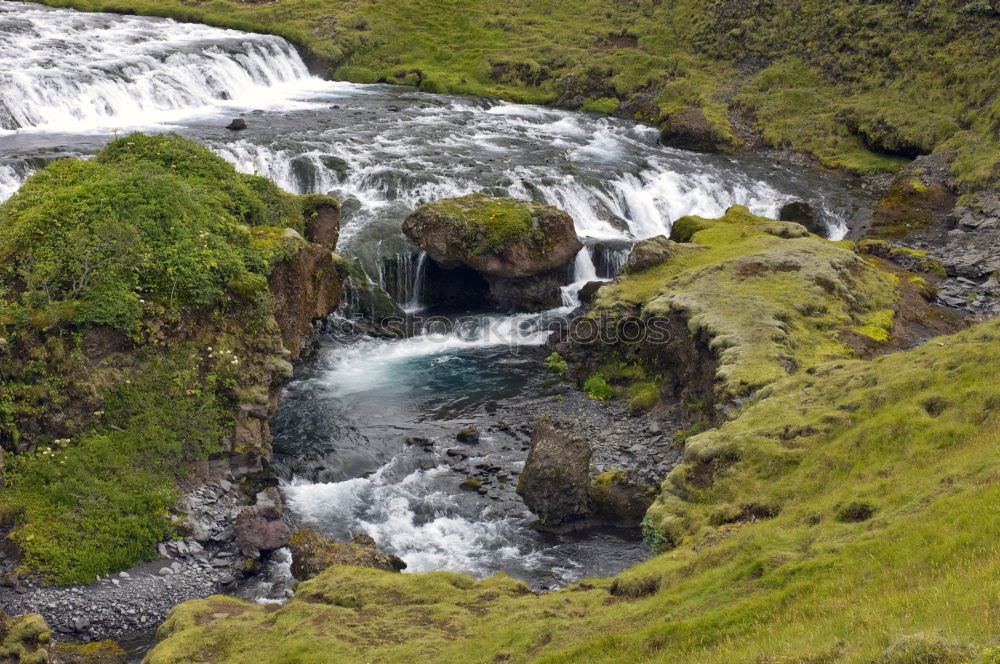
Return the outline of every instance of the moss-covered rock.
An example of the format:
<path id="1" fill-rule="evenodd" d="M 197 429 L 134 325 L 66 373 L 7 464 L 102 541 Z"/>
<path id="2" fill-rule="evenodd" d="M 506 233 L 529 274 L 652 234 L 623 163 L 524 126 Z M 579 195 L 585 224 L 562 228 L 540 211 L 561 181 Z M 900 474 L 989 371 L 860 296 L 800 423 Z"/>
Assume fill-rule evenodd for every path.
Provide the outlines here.
<path id="1" fill-rule="evenodd" d="M 50 663 L 49 650 L 52 636 L 52 632 L 41 615 L 35 614 L 26 614 L 14 617 L 8 617 L 0 610 L 0 663 L 7 664 L 46 664 Z"/>
<path id="2" fill-rule="evenodd" d="M 899 239 L 928 230 L 933 230 L 935 235 L 940 235 L 944 229 L 935 227 L 943 227 L 942 221 L 950 212 L 955 202 L 955 196 L 944 183 L 936 180 L 925 183 L 918 175 L 906 172 L 894 181 L 890 188 L 878 203 L 870 221 L 869 235 L 874 238 Z"/>
<path id="3" fill-rule="evenodd" d="M 528 507 L 539 516 L 538 528 L 559 530 L 585 520 L 590 514 L 589 477 L 589 466 L 592 450 L 586 440 L 570 431 L 556 427 L 548 418 L 543 418 L 535 425 L 531 438 L 531 447 L 523 470 L 518 479 L 516 490 Z"/>
<path id="4" fill-rule="evenodd" d="M 339 204 L 329 196 L 292 196 L 263 178 L 243 175 L 207 149 L 181 137 L 132 135 L 113 141 L 92 160 L 60 160 L 32 177 L 0 210 L 0 335 L 5 339 L 0 366 L 0 444 L 6 452 L 0 472 L 6 486 L 0 494 L 0 524 L 22 563 L 13 575 L 38 574 L 47 582 L 83 582 L 156 555 L 153 546 L 173 533 L 168 511 L 178 497 L 177 483 L 210 454 L 227 455 L 244 476 L 259 472 L 270 451 L 269 416 L 277 406 L 280 385 L 289 378 L 290 361 L 303 353 L 315 319 L 325 316 L 341 298 L 340 276 L 331 259 L 339 228 Z"/>
<path id="5" fill-rule="evenodd" d="M 53 648 L 52 664 L 126 664 L 128 660 L 127 654 L 117 642 L 106 640 L 81 645 L 64 643 L 56 643 Z"/>
<path id="6" fill-rule="evenodd" d="M 403 232 L 430 256 L 436 266 L 446 271 L 468 268 L 481 277 L 489 286 L 489 305 L 503 310 L 551 308 L 559 303 L 559 288 L 561 273 L 582 247 L 569 215 L 553 207 L 529 201 L 495 198 L 481 193 L 424 205 L 409 216 L 403 223 Z"/>
<path id="7" fill-rule="evenodd" d="M 648 508 L 657 494 L 655 489 L 638 482 L 629 472 L 620 470 L 601 473 L 592 480 L 590 485 L 591 515 L 595 518 L 615 526 L 636 527 L 642 522 Z"/>
<path id="8" fill-rule="evenodd" d="M 557 349 L 569 362 L 571 376 L 581 381 L 609 361 L 638 362 L 646 375 L 660 375 L 662 393 L 684 396 L 689 408 L 716 417 L 712 404 L 730 404 L 787 375 L 832 358 L 852 356 L 853 350 L 840 339 L 840 330 L 870 326 L 891 333 L 893 304 L 898 300 L 897 276 L 879 268 L 846 247 L 815 237 L 799 224 L 756 217 L 738 205 L 717 221 L 688 216 L 675 222 L 672 237 L 684 241 L 671 245 L 668 260 L 639 272 L 624 275 L 599 290 L 589 313 L 577 322 Z"/>
<path id="9" fill-rule="evenodd" d="M 688 106 L 669 114 L 661 131 L 661 141 L 669 146 L 705 152 L 717 152 L 730 142 L 725 134 L 714 127 L 706 118 L 702 108 L 695 106 Z"/>
<path id="10" fill-rule="evenodd" d="M 406 563 L 396 556 L 383 554 L 378 549 L 373 539 L 366 534 L 358 534 L 348 543 L 338 543 L 328 536 L 311 529 L 301 529 L 294 534 L 289 543 L 292 554 L 292 574 L 301 581 L 309 580 L 334 565 L 363 567 L 395 572 L 406 568 Z"/>

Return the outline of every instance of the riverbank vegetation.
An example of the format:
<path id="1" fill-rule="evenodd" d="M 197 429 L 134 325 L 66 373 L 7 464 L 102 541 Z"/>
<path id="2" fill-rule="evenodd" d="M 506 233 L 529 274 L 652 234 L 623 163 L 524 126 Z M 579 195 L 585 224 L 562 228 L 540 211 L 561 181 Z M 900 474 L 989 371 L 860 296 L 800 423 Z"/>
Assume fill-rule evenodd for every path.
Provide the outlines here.
<path id="1" fill-rule="evenodd" d="M 731 423 L 688 439 L 684 463 L 666 479 L 645 529 L 664 551 L 612 580 L 580 582 L 561 591 L 539 594 L 502 575 L 478 582 L 456 574 L 401 575 L 350 567 L 333 567 L 300 586 L 296 597 L 283 607 L 265 607 L 222 596 L 180 605 L 161 628 L 162 643 L 149 655 L 151 664 L 191 661 L 235 662 L 322 661 L 333 651 L 345 662 L 646 662 L 878 662 L 893 664 L 970 662 L 992 664 L 1000 660 L 996 644 L 1000 557 L 995 535 L 1000 530 L 999 387 L 991 370 L 1000 360 L 1000 324 L 993 321 L 918 348 L 870 360 L 839 360 L 784 379 L 767 388 Z"/>
<path id="2" fill-rule="evenodd" d="M 167 510 L 177 499 L 176 483 L 211 453 L 232 448 L 236 404 L 251 401 L 267 404 L 272 373 L 288 371 L 268 275 L 309 243 L 301 235 L 318 204 L 336 205 L 331 199 L 290 196 L 266 179 L 242 174 L 207 149 L 180 137 L 132 135 L 113 141 L 92 160 L 59 160 L 32 177 L 0 210 L 0 409 L 0 475 L 0 523 L 22 562 L 8 582 L 25 573 L 56 583 L 86 582 L 154 555 L 153 546 L 175 532 Z"/>
<path id="3" fill-rule="evenodd" d="M 1000 105 L 996 72 L 1000 70 L 1000 12 L 994 4 L 923 0 L 908 4 L 807 0 L 800 2 L 655 2 L 599 3 L 588 0 L 524 0 L 514 3 L 476 3 L 468 0 L 328 3 L 312 0 L 251 3 L 228 0 L 49 0 L 48 4 L 91 10 L 133 12 L 278 34 L 304 47 L 332 77 L 366 83 L 381 81 L 414 85 L 425 91 L 489 95 L 530 103 L 552 103 L 652 122 L 683 133 L 693 130 L 709 142 L 736 147 L 761 137 L 766 146 L 807 152 L 825 166 L 861 173 L 897 169 L 911 157 L 936 151 L 956 152 L 953 169 L 962 187 L 979 187 L 996 178 L 1000 161 Z"/>

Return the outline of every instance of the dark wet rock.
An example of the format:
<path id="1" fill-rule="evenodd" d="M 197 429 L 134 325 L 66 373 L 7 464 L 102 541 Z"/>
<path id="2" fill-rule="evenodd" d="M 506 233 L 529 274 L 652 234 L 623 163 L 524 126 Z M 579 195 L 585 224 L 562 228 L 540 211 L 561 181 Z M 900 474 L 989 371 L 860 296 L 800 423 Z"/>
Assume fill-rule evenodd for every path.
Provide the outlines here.
<path id="1" fill-rule="evenodd" d="M 428 254 L 438 273 L 429 269 L 427 293 L 433 307 L 456 310 L 485 305 L 500 311 L 543 310 L 560 304 L 560 287 L 567 268 L 583 245 L 576 235 L 572 218 L 558 209 L 539 203 L 475 194 L 424 205 L 409 216 L 403 223 L 403 232 Z M 445 287 L 440 293 L 436 283 Z"/>
<path id="2" fill-rule="evenodd" d="M 659 235 L 639 242 L 633 247 L 623 268 L 621 273 L 633 274 L 663 263 L 673 256 L 676 252 L 676 244 L 663 235 Z"/>
<path id="3" fill-rule="evenodd" d="M 794 201 L 784 205 L 779 212 L 778 220 L 785 221 L 791 221 L 802 225 L 810 232 L 825 237 L 828 235 L 829 231 L 816 210 L 810 204 L 800 201 Z"/>
<path id="4" fill-rule="evenodd" d="M 478 443 L 480 439 L 480 434 L 476 425 L 474 424 L 470 424 L 458 432 L 456 439 L 460 442 L 470 444 Z"/>
<path id="5" fill-rule="evenodd" d="M 721 140 L 715 130 L 706 118 L 701 108 L 694 106 L 689 106 L 673 113 L 669 117 L 661 132 L 661 141 L 666 145 L 679 148 L 703 152 L 718 152 L 726 142 Z"/>
<path id="6" fill-rule="evenodd" d="M 245 118 L 235 118 L 224 128 L 235 131 L 244 130 L 247 128 L 247 124 Z"/>
<path id="7" fill-rule="evenodd" d="M 352 260 L 336 257 L 336 268 L 345 276 L 343 300 L 338 313 L 359 331 L 367 335 L 394 338 L 406 336 L 407 315 L 400 306 L 366 274 L 360 261 L 356 259 Z"/>
<path id="8" fill-rule="evenodd" d="M 566 524 L 586 518 L 590 510 L 589 488 L 590 484 L 589 468 L 592 451 L 585 439 L 568 430 L 555 427 L 550 419 L 544 418 L 535 425 L 531 440 L 531 449 L 517 485 L 517 491 L 528 507 L 540 517 L 540 528 L 557 528 Z"/>
<path id="9" fill-rule="evenodd" d="M 292 552 L 292 574 L 301 581 L 308 580 L 333 565 L 348 565 L 373 568 L 393 572 L 398 572 L 407 567 L 406 563 L 396 556 L 383 554 L 378 549 L 374 540 L 366 534 L 358 534 L 348 543 L 339 543 L 328 536 L 311 529 L 304 529 L 296 532 L 292 537 L 289 544 Z"/>
<path id="10" fill-rule="evenodd" d="M 608 282 L 602 281 L 592 281 L 583 286 L 578 293 L 578 298 L 582 304 L 588 304 L 592 302 L 598 290 Z"/>
<path id="11" fill-rule="evenodd" d="M 237 518 L 235 528 L 237 543 L 244 554 L 256 558 L 256 552 L 265 552 L 272 551 L 287 545 L 292 534 L 290 528 L 282 519 L 281 513 L 273 507 L 266 508 L 250 507 L 243 510 Z"/>

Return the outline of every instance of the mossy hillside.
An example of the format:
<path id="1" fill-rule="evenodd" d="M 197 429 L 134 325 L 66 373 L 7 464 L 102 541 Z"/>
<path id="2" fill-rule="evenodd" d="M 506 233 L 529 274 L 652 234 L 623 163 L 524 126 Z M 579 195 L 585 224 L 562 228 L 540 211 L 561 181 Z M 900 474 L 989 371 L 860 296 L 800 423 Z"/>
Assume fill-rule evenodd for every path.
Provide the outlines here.
<path id="1" fill-rule="evenodd" d="M 815 0 L 741 3 L 711 1 L 601 3 L 590 0 L 532 0 L 491 6 L 469 0 L 327 3 L 316 0 L 284 0 L 280 3 L 246 3 L 229 0 L 191 3 L 180 0 L 49 0 L 48 4 L 91 10 L 129 11 L 284 35 L 320 58 L 335 77 L 360 82 L 386 81 L 420 86 L 425 91 L 492 95 L 530 103 L 561 103 L 667 125 L 671 115 L 690 107 L 700 107 L 719 141 L 739 144 L 746 136 L 740 125 L 752 127 L 770 146 L 807 151 L 828 166 L 862 172 L 897 169 L 910 155 L 946 148 L 958 150 L 955 172 L 965 186 L 979 186 L 996 177 L 1000 160 L 998 82 L 994 74 L 1000 67 L 1000 15 L 995 4 L 923 0 L 910 4 Z"/>
<path id="2" fill-rule="evenodd" d="M 1000 590 L 1000 552 L 994 535 L 1000 528 L 1000 422 L 997 418 L 1000 390 L 991 370 L 1000 360 L 1000 323 L 992 322 L 915 349 L 871 360 L 841 360 L 780 381 L 723 428 L 692 437 L 683 469 L 667 481 L 644 530 L 673 548 L 607 581 L 585 581 L 558 592 L 532 594 L 502 576 L 477 583 L 454 574 L 399 575 L 335 566 L 301 587 L 299 595 L 279 609 L 219 597 L 180 605 L 161 629 L 162 643 L 149 655 L 149 663 L 323 661 L 334 651 L 345 662 L 670 662 L 708 664 L 739 662 L 824 662 L 901 664 L 922 661 L 992 664 L 998 661 L 996 599 Z M 713 446 L 725 454 L 705 454 Z"/>
<path id="3" fill-rule="evenodd" d="M 3 361 L 0 365 L 0 442 L 3 448 L 0 523 L 11 528 L 8 538 L 22 555 L 17 573 L 37 573 L 51 583 L 81 582 L 154 556 L 153 545 L 174 533 L 167 510 L 177 498 L 176 482 L 187 475 L 195 462 L 234 444 L 233 425 L 239 402 L 268 407 L 270 383 L 289 372 L 268 278 L 274 268 L 308 244 L 300 234 L 319 205 L 334 204 L 332 199 L 290 196 L 265 179 L 241 175 L 204 147 L 175 136 L 135 135 L 113 141 L 93 161 L 60 160 L 34 176 L 0 210 L 0 318 Z M 234 449 L 252 458 L 264 450 Z"/>
<path id="4" fill-rule="evenodd" d="M 689 241 L 677 245 L 669 260 L 638 273 L 623 276 L 599 290 L 588 318 L 606 322 L 624 316 L 638 315 L 645 319 L 681 317 L 690 336 L 705 339 L 717 363 L 714 390 L 718 402 L 741 398 L 793 371 L 799 371 L 832 358 L 851 356 L 852 352 L 839 337 L 843 329 L 861 328 L 873 334 L 878 327 L 887 336 L 892 328 L 893 305 L 897 297 L 897 276 L 881 270 L 854 252 L 810 234 L 800 225 L 753 216 L 741 206 L 734 206 L 719 221 L 690 217 L 675 222 L 675 237 Z"/>

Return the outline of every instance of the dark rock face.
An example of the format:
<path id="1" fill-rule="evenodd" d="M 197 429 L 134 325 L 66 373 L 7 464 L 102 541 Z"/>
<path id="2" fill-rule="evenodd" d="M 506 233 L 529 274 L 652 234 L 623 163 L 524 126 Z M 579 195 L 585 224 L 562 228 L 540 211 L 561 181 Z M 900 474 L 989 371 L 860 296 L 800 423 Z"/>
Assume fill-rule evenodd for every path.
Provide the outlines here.
<path id="1" fill-rule="evenodd" d="M 643 271 L 668 260 L 674 253 L 675 243 L 663 235 L 659 235 L 639 242 L 633 248 L 622 270 L 623 273 L 634 273 Z"/>
<path id="2" fill-rule="evenodd" d="M 522 473 L 518 481 L 517 492 L 531 510 L 540 516 L 540 528 L 555 529 L 586 518 L 590 511 L 590 482 L 589 467 L 592 450 L 586 440 L 572 432 L 555 427 L 548 418 L 543 418 L 536 425 L 531 437 L 531 448 Z"/>
<path id="3" fill-rule="evenodd" d="M 598 290 L 608 282 L 602 281 L 592 281 L 584 285 L 579 291 L 578 296 L 582 304 L 590 304 L 593 300 Z"/>
<path id="4" fill-rule="evenodd" d="M 666 125 L 661 132 L 661 141 L 666 145 L 679 148 L 703 152 L 718 152 L 721 148 L 720 142 L 711 126 L 705 117 L 701 107 L 690 106 L 671 114 Z"/>
<path id="5" fill-rule="evenodd" d="M 224 128 L 235 131 L 243 130 L 247 128 L 247 124 L 244 118 L 235 118 Z"/>
<path id="6" fill-rule="evenodd" d="M 460 442 L 471 444 L 478 443 L 480 438 L 480 435 L 477 426 L 474 424 L 470 424 L 458 432 L 456 439 Z"/>
<path id="7" fill-rule="evenodd" d="M 375 568 L 391 572 L 398 572 L 407 567 L 406 563 L 395 555 L 387 555 L 380 552 L 372 538 L 365 534 L 358 534 L 349 543 L 338 543 L 328 536 L 311 529 L 303 529 L 295 533 L 290 542 L 293 560 L 291 571 L 295 578 L 304 581 L 312 578 L 332 565 L 346 565 Z"/>
<path id="8" fill-rule="evenodd" d="M 656 494 L 655 490 L 639 481 L 632 473 L 625 471 L 614 471 L 598 475 L 591 484 L 591 501 L 593 517 L 601 519 L 618 526 L 634 527 L 640 524 L 648 508 Z"/>
<path id="9" fill-rule="evenodd" d="M 277 265 L 269 277 L 270 288 L 275 300 L 277 321 L 281 330 L 284 345 L 291 353 L 291 360 L 299 357 L 313 333 L 313 321 L 326 317 L 340 302 L 342 286 L 332 255 L 339 235 L 339 209 L 331 198 L 329 202 L 322 202 L 314 210 L 316 216 L 307 219 L 305 240 L 309 243 L 288 260 Z"/>
<path id="10" fill-rule="evenodd" d="M 254 553 L 272 551 L 287 545 L 292 534 L 290 528 L 282 519 L 282 515 L 276 508 L 270 507 L 261 508 L 251 507 L 243 510 L 238 517 L 235 526 L 237 543 L 244 554 L 255 557 Z"/>
<path id="11" fill-rule="evenodd" d="M 407 313 L 384 291 L 367 276 L 359 260 L 349 260 L 335 256 L 336 267 L 344 273 L 343 314 L 351 320 L 352 324 L 368 335 L 395 338 L 406 336 Z"/>
<path id="12" fill-rule="evenodd" d="M 471 268 L 462 266 L 452 269 L 445 269 L 432 260 L 426 264 L 424 298 L 429 301 L 433 309 L 444 312 L 461 312 L 479 309 L 490 299 L 490 286 L 484 277 Z"/>
<path id="13" fill-rule="evenodd" d="M 825 237 L 828 235 L 828 229 L 812 206 L 807 203 L 800 201 L 796 201 L 785 204 L 779 212 L 779 220 L 784 221 L 791 221 L 802 225 L 812 233 Z"/>
<path id="14" fill-rule="evenodd" d="M 477 303 L 499 311 L 539 310 L 558 305 L 560 301 L 559 289 L 566 268 L 583 246 L 575 232 L 572 218 L 556 208 L 537 203 L 476 194 L 425 205 L 414 212 L 403 223 L 403 232 L 427 253 L 437 271 L 429 270 L 427 292 L 435 308 L 457 310 L 476 307 L 473 302 L 486 290 L 486 299 Z M 439 292 L 436 282 L 444 286 Z"/>

